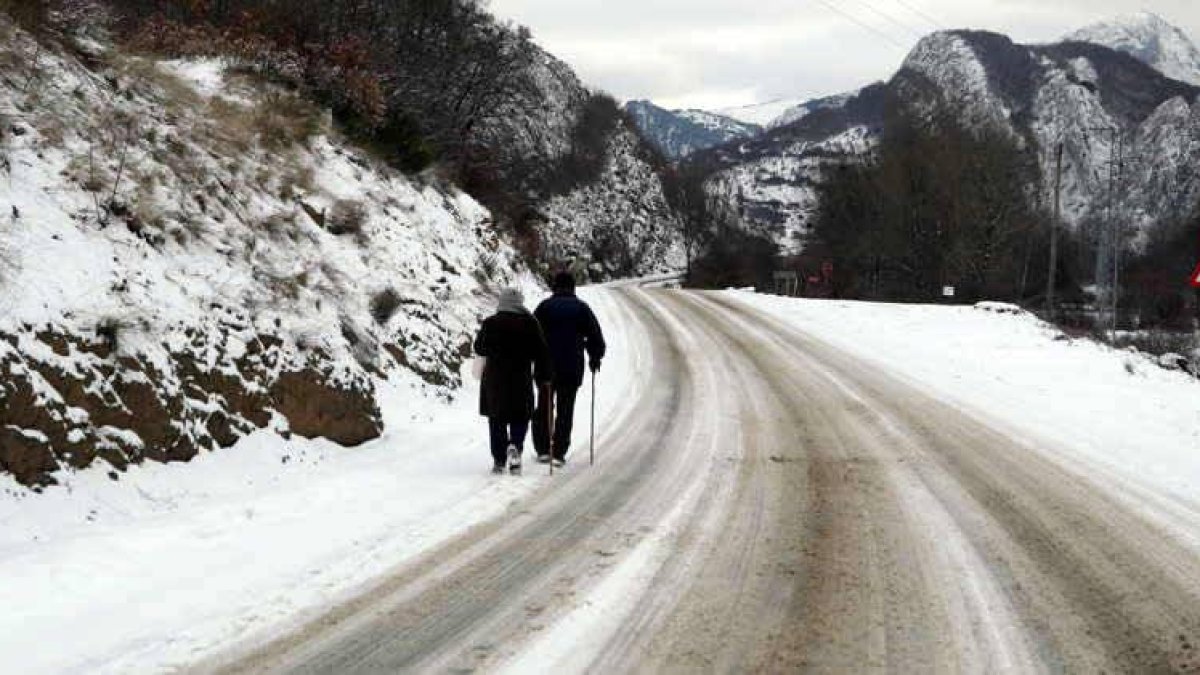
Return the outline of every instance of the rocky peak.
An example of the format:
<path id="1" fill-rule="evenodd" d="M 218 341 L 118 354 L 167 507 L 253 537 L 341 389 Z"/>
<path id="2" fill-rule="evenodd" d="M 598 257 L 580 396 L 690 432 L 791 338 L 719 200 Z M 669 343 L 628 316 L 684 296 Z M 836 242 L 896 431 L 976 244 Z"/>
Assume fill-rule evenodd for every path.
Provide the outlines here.
<path id="1" fill-rule="evenodd" d="M 1176 80 L 1200 85 L 1200 50 L 1184 31 L 1154 13 L 1140 12 L 1096 23 L 1065 36 L 1064 41 L 1085 42 L 1102 45 L 1131 55 Z"/>

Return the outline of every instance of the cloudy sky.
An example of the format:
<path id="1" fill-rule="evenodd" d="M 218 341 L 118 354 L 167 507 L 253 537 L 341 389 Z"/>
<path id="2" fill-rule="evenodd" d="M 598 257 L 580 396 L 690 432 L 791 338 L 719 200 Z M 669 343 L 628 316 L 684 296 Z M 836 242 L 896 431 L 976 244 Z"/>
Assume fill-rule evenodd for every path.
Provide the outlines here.
<path id="1" fill-rule="evenodd" d="M 1144 10 L 1155 12 L 1184 29 L 1195 39 L 1200 35 L 1200 0 L 836 0 L 490 0 L 493 13 L 530 27 L 539 43 L 571 64 L 588 83 L 623 99 L 647 98 L 669 107 L 723 108 L 786 98 L 805 98 L 839 92 L 889 77 L 921 34 L 942 28 L 981 28 L 1005 33 L 1022 42 L 1049 41 L 1099 19 Z"/>

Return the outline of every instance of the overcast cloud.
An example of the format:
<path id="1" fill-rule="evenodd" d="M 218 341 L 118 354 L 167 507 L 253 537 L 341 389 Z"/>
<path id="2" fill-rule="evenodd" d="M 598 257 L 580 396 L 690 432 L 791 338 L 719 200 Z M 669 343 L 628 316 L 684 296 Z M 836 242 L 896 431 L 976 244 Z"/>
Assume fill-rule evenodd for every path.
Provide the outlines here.
<path id="1" fill-rule="evenodd" d="M 492 0 L 489 7 L 499 16 L 530 26 L 538 43 L 571 64 L 587 83 L 623 99 L 647 98 L 669 107 L 721 108 L 785 98 L 806 98 L 840 92 L 891 76 L 920 35 L 941 28 L 980 28 L 1004 33 L 1021 42 L 1052 41 L 1066 33 L 1100 19 L 1141 10 L 1153 11 L 1184 29 L 1195 39 L 1200 33 L 1200 2 L 1193 0 L 919 0 Z"/>

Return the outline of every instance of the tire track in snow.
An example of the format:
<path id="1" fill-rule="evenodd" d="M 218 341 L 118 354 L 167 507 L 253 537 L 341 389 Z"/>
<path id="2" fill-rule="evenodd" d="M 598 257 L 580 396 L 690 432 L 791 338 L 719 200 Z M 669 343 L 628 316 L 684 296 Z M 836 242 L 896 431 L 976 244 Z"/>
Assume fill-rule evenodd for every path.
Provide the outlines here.
<path id="1" fill-rule="evenodd" d="M 990 575 L 1019 615 L 1020 625 L 1003 627 L 1002 636 L 1023 632 L 1042 669 L 1139 672 L 1176 672 L 1200 669 L 1195 646 L 1200 635 L 1200 561 L 1191 548 L 1132 511 L 1085 476 L 1066 469 L 1044 453 L 1053 451 L 1020 443 L 949 406 L 761 314 L 725 298 L 711 298 L 718 306 L 771 333 L 791 349 L 796 359 L 818 364 L 826 379 L 840 380 L 873 405 L 883 435 L 910 451 L 920 451 L 916 475 L 953 518 L 985 566 L 976 575 Z"/>

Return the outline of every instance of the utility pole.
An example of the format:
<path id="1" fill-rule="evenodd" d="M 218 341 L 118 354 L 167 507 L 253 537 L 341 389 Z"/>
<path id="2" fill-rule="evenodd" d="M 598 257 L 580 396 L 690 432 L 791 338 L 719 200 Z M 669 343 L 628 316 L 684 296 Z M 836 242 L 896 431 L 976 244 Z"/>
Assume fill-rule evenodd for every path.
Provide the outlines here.
<path id="1" fill-rule="evenodd" d="M 1056 157 L 1054 204 L 1054 213 L 1051 225 L 1051 235 L 1049 269 L 1047 284 L 1047 311 L 1049 315 L 1049 320 L 1052 324 L 1056 318 L 1055 296 L 1056 290 L 1058 255 L 1058 242 L 1061 213 L 1061 188 L 1064 145 L 1061 141 L 1057 144 Z"/>
<path id="2" fill-rule="evenodd" d="M 1118 144 L 1124 140 L 1121 130 L 1114 126 L 1092 127 L 1085 130 L 1103 135 L 1107 134 L 1109 139 L 1107 192 L 1104 204 L 1104 217 L 1096 235 L 1096 255 L 1095 272 L 1097 324 L 1098 328 L 1110 328 L 1110 338 L 1115 340 L 1115 316 L 1107 317 L 1103 316 L 1116 308 L 1115 297 L 1117 293 L 1113 273 L 1116 263 L 1116 244 L 1115 225 L 1113 216 L 1116 193 L 1116 166 L 1118 162 Z"/>
<path id="3" fill-rule="evenodd" d="M 1115 345 L 1117 338 L 1119 302 L 1120 296 L 1120 268 L 1122 257 L 1122 239 L 1125 208 L 1115 209 L 1116 217 L 1112 221 L 1111 226 L 1113 267 L 1112 272 L 1112 297 L 1111 340 Z M 1123 133 L 1118 137 L 1116 189 L 1120 190 L 1123 186 L 1124 153 L 1125 137 Z M 1124 206 L 1125 202 L 1123 198 L 1120 205 Z M 1123 197 L 1123 189 L 1120 193 Z"/>

